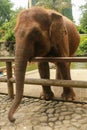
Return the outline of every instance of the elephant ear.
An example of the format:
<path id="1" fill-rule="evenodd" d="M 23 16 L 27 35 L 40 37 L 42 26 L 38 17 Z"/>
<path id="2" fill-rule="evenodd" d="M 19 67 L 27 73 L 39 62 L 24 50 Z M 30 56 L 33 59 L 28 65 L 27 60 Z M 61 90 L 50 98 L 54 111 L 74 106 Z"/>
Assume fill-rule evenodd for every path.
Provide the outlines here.
<path id="1" fill-rule="evenodd" d="M 62 55 L 63 56 L 70 54 L 69 53 L 68 35 L 64 20 L 63 16 L 61 14 L 57 13 L 56 14 L 55 12 L 51 14 L 51 23 L 52 21 L 50 28 L 50 34 L 51 46 L 58 46 L 58 48 L 59 48 Z"/>
<path id="2" fill-rule="evenodd" d="M 61 14 L 57 13 L 52 13 L 51 16 L 51 20 L 52 22 L 50 28 L 50 38 L 52 43 L 55 44 L 55 42 L 58 42 L 56 41 L 61 40 L 61 36 L 68 33 L 67 32 L 67 31 L 64 24 L 63 16 Z"/>

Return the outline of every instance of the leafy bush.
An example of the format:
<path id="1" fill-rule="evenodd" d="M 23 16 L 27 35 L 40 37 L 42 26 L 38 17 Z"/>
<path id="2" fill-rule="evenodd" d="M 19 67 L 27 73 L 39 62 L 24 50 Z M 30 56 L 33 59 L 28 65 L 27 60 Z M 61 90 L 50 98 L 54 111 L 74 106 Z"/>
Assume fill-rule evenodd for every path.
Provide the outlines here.
<path id="1" fill-rule="evenodd" d="M 84 54 L 87 53 L 87 39 L 85 39 L 79 47 Z"/>
<path id="2" fill-rule="evenodd" d="M 76 55 L 82 55 L 86 56 L 87 54 L 87 37 L 85 40 L 81 41 L 81 42 L 77 50 Z"/>
<path id="3" fill-rule="evenodd" d="M 77 26 L 77 30 L 78 30 L 80 34 L 85 34 L 85 30 L 83 29 L 81 25 L 79 26 Z"/>
<path id="4" fill-rule="evenodd" d="M 22 8 L 17 9 L 16 11 L 12 11 L 11 13 L 11 17 L 10 20 L 4 23 L 3 24 L 0 28 L 0 39 L 1 43 L 3 41 L 15 41 L 14 32 L 14 26 L 15 28 L 17 14 L 22 10 L 24 9 Z"/>
<path id="5" fill-rule="evenodd" d="M 1 28 L 1 30 L 4 30 L 2 32 L 4 31 L 3 35 L 1 32 L 1 36 L 0 34 L 1 38 L 1 40 L 4 41 L 15 41 L 14 33 L 15 19 L 13 20 L 11 19 L 10 21 L 4 24 L 3 25 Z"/>
<path id="6" fill-rule="evenodd" d="M 8 33 L 6 33 L 4 39 L 6 39 L 6 41 L 15 41 L 14 32 L 13 30 L 8 30 Z"/>
<path id="7" fill-rule="evenodd" d="M 4 23 L 0 29 L 0 41 L 5 43 L 3 45 L 6 51 L 9 52 L 9 55 L 14 55 L 15 48 L 15 44 L 13 43 L 15 43 L 14 30 L 15 25 L 16 21 L 16 18 L 11 19 L 9 22 Z"/>
<path id="8" fill-rule="evenodd" d="M 87 34 L 83 34 L 81 35 L 80 36 L 80 43 L 81 45 L 86 38 L 87 40 Z"/>

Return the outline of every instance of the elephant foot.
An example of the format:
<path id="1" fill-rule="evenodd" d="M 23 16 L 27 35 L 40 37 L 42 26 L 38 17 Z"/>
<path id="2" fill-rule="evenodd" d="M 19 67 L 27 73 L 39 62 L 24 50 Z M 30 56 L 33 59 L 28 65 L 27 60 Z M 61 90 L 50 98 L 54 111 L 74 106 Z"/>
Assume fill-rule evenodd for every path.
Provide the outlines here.
<path id="1" fill-rule="evenodd" d="M 48 93 L 46 92 L 42 92 L 40 95 L 40 99 L 43 100 L 52 100 L 54 97 L 54 93 L 52 91 Z"/>
<path id="2" fill-rule="evenodd" d="M 69 100 L 70 101 L 75 100 L 75 94 L 73 90 L 74 89 L 66 88 L 61 95 L 61 97 L 65 100 Z"/>

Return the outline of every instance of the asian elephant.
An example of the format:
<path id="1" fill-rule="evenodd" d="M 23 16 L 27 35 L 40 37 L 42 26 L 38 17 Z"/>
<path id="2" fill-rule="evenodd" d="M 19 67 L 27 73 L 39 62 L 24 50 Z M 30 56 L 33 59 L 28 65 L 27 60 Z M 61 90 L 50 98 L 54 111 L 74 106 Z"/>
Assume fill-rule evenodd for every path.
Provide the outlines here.
<path id="1" fill-rule="evenodd" d="M 23 10 L 23 11 L 19 13 L 15 30 L 16 43 L 15 60 L 15 67 L 16 87 L 16 95 L 13 104 L 10 109 L 8 116 L 9 119 L 12 123 L 14 120 L 13 115 L 18 107 L 21 101 L 23 95 L 24 83 L 25 74 L 27 63 L 27 61 L 31 61 L 35 57 L 66 57 L 73 56 L 79 44 L 80 40 L 80 38 L 75 26 L 72 21 L 71 21 L 67 18 L 61 14 L 55 11 L 46 9 L 39 7 L 31 7 L 33 8 Z M 56 78 L 58 79 L 62 79 L 69 80 L 71 79 L 70 74 L 70 63 L 59 63 L 55 62 L 56 68 Z M 49 66 L 48 62 L 38 62 L 38 67 L 41 78 L 44 78 L 49 79 Z M 50 87 L 51 86 L 46 87 L 42 85 L 42 90 L 43 90 L 40 96 L 41 99 L 45 99 L 48 100 L 53 99 L 54 95 Z M 66 87 L 68 88 L 63 88 L 63 90 L 62 97 L 65 99 L 69 100 L 69 99 L 73 100 L 75 96 L 75 94 L 72 88 Z"/>

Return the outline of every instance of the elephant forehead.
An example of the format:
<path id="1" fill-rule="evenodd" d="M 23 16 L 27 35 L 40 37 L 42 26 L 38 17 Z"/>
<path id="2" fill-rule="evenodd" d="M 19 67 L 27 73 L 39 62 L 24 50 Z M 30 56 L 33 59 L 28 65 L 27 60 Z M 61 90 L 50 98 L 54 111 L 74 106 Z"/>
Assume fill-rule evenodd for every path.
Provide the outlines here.
<path id="1" fill-rule="evenodd" d="M 45 27 L 49 28 L 50 24 L 51 24 L 50 17 L 48 14 L 48 13 L 45 9 L 44 12 L 41 8 L 41 10 L 37 10 L 29 9 L 30 10 L 25 10 L 20 13 L 18 19 L 19 24 L 22 23 L 26 24 L 27 26 L 31 26 L 31 25 L 35 23 L 33 22 L 35 22 L 45 28 Z"/>

